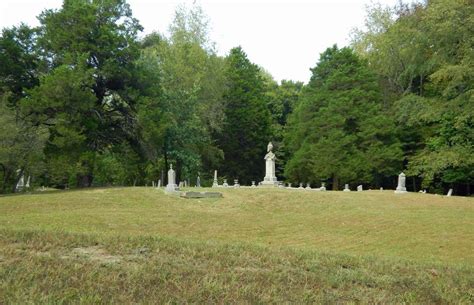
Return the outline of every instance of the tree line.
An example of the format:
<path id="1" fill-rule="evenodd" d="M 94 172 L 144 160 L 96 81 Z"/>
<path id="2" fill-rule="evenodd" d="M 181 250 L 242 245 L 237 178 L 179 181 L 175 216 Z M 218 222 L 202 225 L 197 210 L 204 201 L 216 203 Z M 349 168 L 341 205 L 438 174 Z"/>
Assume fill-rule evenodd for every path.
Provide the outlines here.
<path id="1" fill-rule="evenodd" d="M 142 38 L 137 35 L 142 29 L 125 0 L 91 1 L 64 1 L 61 9 L 44 11 L 38 16 L 40 26 L 32 28 L 23 24 L 2 30 L 0 41 L 0 163 L 1 193 L 13 192 L 20 177 L 32 177 L 32 185 L 63 188 L 116 185 L 149 185 L 163 176 L 170 164 L 176 169 L 178 180 L 201 178 L 203 184 L 211 184 L 213 170 L 218 168 L 220 176 L 246 184 L 263 179 L 266 147 L 270 140 L 275 144 L 277 159 L 277 173 L 281 181 L 317 184 L 324 182 L 335 190 L 346 184 L 363 184 L 367 187 L 395 187 L 398 173 L 406 171 L 409 189 L 415 191 L 425 187 L 434 192 L 442 192 L 453 186 L 458 194 L 469 194 L 474 175 L 473 77 L 473 5 L 467 0 L 440 0 L 388 8 L 376 5 L 369 9 L 366 28 L 353 32 L 351 47 L 338 48 L 335 44 L 321 54 L 307 84 L 286 80 L 277 83 L 267 71 L 250 61 L 241 46 L 231 49 L 226 56 L 219 56 L 208 34 L 208 20 L 200 6 L 178 8 L 167 35 L 155 32 Z"/>

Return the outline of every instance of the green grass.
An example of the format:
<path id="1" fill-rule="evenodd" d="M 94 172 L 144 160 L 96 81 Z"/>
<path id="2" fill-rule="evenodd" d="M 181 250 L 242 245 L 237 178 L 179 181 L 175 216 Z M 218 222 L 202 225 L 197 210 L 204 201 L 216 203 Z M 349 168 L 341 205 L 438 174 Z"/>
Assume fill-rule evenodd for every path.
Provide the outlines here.
<path id="1" fill-rule="evenodd" d="M 474 199 L 423 194 L 394 195 L 392 191 L 342 192 L 317 192 L 275 189 L 225 189 L 223 199 L 183 199 L 166 195 L 151 188 L 108 188 L 0 197 L 0 303 L 131 303 L 170 302 L 219 303 L 238 302 L 261 303 L 274 302 L 335 303 L 474 303 Z"/>

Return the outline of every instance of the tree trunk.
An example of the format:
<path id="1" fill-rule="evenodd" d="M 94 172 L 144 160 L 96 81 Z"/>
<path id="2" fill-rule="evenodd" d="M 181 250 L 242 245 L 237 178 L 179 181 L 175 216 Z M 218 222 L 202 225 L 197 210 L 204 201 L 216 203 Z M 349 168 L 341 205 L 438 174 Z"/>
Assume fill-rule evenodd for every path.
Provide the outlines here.
<path id="1" fill-rule="evenodd" d="M 92 184 L 93 179 L 93 175 L 91 174 L 81 175 L 79 174 L 75 177 L 77 177 L 77 187 L 81 188 L 82 187 L 90 187 Z"/>
<path id="2" fill-rule="evenodd" d="M 164 154 L 165 168 L 165 172 L 167 172 L 169 168 L 168 162 L 168 158 L 167 153 L 165 147 L 164 149 Z M 169 183 L 167 175 L 166 176 L 165 174 L 166 182 L 165 184 L 165 180 L 162 180 L 163 187 L 164 186 L 165 186 Z"/>
<path id="3" fill-rule="evenodd" d="M 333 176 L 333 185 L 332 189 L 334 190 L 338 190 L 339 188 L 339 180 L 337 176 Z"/>
<path id="4" fill-rule="evenodd" d="M 4 172 L 3 177 L 2 193 L 5 193 L 7 186 L 8 181 L 10 178 L 12 172 L 7 169 L 4 165 L 2 165 L 3 171 Z"/>

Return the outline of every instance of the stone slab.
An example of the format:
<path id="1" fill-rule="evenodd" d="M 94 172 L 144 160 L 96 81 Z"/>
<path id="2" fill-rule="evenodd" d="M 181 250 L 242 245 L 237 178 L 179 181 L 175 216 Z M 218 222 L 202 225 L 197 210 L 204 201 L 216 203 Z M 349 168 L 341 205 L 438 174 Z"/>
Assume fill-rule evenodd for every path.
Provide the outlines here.
<path id="1" fill-rule="evenodd" d="M 201 192 L 190 191 L 186 192 L 181 192 L 180 197 L 189 199 L 200 198 L 221 198 L 223 197 L 222 193 L 216 192 Z"/>

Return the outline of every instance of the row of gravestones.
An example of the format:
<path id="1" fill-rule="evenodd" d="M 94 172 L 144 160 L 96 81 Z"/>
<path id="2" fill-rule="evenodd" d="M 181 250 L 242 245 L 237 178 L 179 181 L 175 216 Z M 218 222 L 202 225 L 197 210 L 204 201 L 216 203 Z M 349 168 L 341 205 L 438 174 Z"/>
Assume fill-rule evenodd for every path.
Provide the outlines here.
<path id="1" fill-rule="evenodd" d="M 171 192 L 179 191 L 179 187 L 187 187 L 189 182 L 182 182 L 178 185 L 176 185 L 176 177 L 175 172 L 170 164 L 170 169 L 168 172 L 168 179 L 169 183 L 166 187 L 166 191 Z M 326 191 L 325 183 L 322 183 L 322 186 L 318 188 L 312 188 L 308 182 L 305 188 L 301 182 L 298 188 L 293 188 L 291 182 L 286 186 L 281 182 L 277 185 L 281 188 L 300 189 L 312 190 L 321 191 Z M 407 193 L 406 186 L 406 175 L 402 172 L 398 178 L 398 182 L 397 187 L 395 191 L 396 194 L 402 194 Z M 217 169 L 214 173 L 214 178 L 212 187 L 229 187 L 227 179 L 223 179 L 223 184 L 221 185 L 218 184 L 217 173 Z M 236 188 L 240 187 L 239 180 L 235 178 L 233 187 Z M 347 192 L 351 191 L 348 184 L 345 184 L 343 191 Z M 196 186 L 200 188 L 200 178 L 198 175 Z M 363 185 L 357 186 L 357 191 L 363 191 Z M 453 191 L 451 188 L 448 192 L 447 196 L 451 196 Z M 161 188 L 161 180 L 159 180 L 156 186 Z M 255 181 L 252 181 L 251 187 L 256 187 Z M 426 191 L 422 191 L 422 193 L 426 193 Z M 154 182 L 152 186 L 155 186 Z M 261 182 L 258 184 L 261 185 Z"/>

